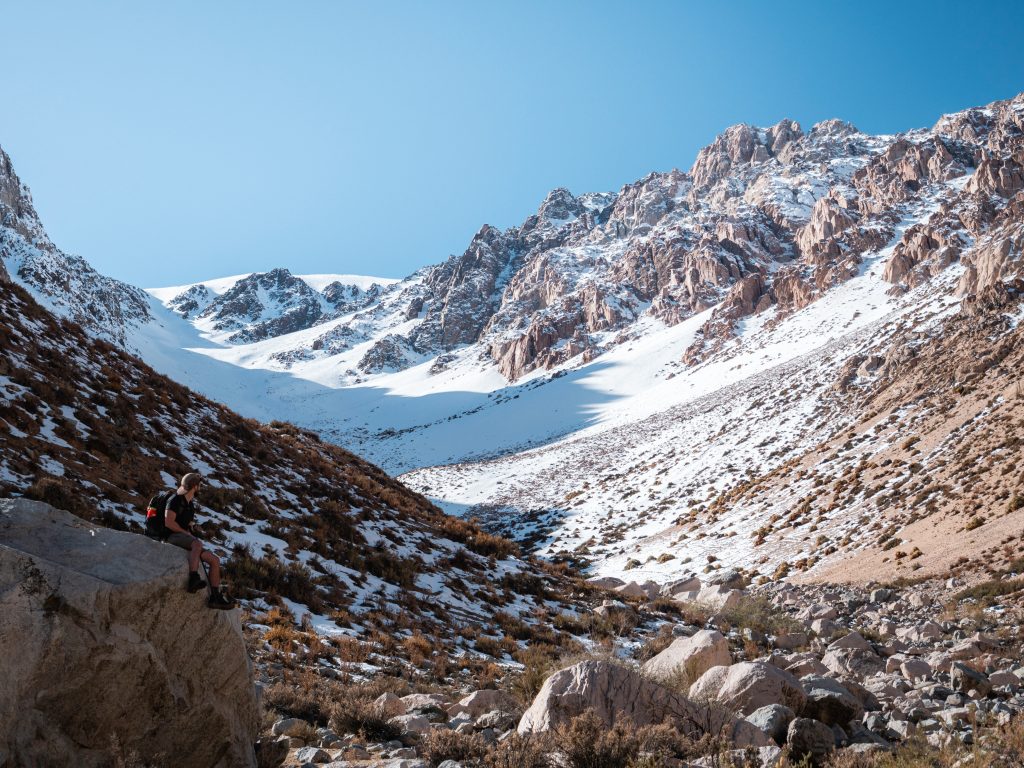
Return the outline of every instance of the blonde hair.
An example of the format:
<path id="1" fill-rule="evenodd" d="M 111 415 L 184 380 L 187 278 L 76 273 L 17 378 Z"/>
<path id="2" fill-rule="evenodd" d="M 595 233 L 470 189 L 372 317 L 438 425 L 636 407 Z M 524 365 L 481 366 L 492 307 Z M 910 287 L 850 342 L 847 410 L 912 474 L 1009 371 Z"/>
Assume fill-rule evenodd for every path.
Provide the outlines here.
<path id="1" fill-rule="evenodd" d="M 191 472 L 184 475 L 181 479 L 181 485 L 187 492 L 197 487 L 203 479 L 201 474 L 193 472 Z"/>

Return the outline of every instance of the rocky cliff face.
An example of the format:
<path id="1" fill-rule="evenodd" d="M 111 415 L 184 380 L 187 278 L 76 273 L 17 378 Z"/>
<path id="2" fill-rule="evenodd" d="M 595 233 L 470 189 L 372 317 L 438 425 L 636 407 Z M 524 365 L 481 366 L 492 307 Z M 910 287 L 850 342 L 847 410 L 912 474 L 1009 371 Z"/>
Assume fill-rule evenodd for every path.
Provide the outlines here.
<path id="1" fill-rule="evenodd" d="M 147 298 L 141 290 L 97 273 L 83 258 L 60 251 L 49 239 L 34 209 L 30 192 L 15 173 L 8 156 L 0 148 L 0 259 L 7 274 L 30 290 L 40 301 L 89 328 L 98 335 L 124 346 L 128 330 L 151 319 Z"/>
<path id="2" fill-rule="evenodd" d="M 0 651 L 5 659 L 5 679 L 0 698 L 0 753 L 10 765 L 59 765 L 106 766 L 135 754 L 146 764 L 172 763 L 228 767 L 256 765 L 253 746 L 259 731 L 259 707 L 238 613 L 207 610 L 202 594 L 189 594 L 182 588 L 187 568 L 184 551 L 140 536 L 102 528 L 36 501 L 0 500 Z"/>
<path id="3" fill-rule="evenodd" d="M 574 196 L 566 189 L 553 190 L 526 222 L 504 231 L 485 225 L 464 252 L 415 275 L 363 304 L 346 325 L 370 343 L 357 367 L 366 374 L 393 371 L 470 346 L 512 381 L 535 369 L 590 360 L 637 334 L 636 322 L 650 317 L 670 326 L 714 307 L 684 360 L 691 364 L 707 358 L 733 337 L 739 320 L 774 309 L 776 319 L 803 308 L 858 273 L 866 259 L 895 244 L 884 273 L 896 292 L 918 287 L 961 259 L 969 266 L 960 290 L 969 292 L 990 281 L 1019 250 L 1015 225 L 1020 217 L 1011 202 L 1024 183 L 1020 125 L 1024 96 L 941 118 L 934 127 L 892 136 L 870 136 L 839 120 L 824 121 L 807 131 L 790 119 L 766 128 L 733 125 L 700 152 L 689 171 L 654 173 L 612 194 Z"/>

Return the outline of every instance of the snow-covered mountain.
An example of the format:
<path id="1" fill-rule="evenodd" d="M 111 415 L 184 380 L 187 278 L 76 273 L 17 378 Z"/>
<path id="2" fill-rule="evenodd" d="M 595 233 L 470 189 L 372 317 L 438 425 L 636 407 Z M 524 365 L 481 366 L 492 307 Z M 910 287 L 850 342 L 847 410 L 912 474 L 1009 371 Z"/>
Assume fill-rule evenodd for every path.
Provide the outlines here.
<path id="1" fill-rule="evenodd" d="M 149 293 L 148 319 L 133 324 L 124 339 L 155 367 L 250 416 L 292 420 L 373 459 L 454 512 L 476 515 L 551 552 L 590 558 L 603 573 L 642 567 L 666 576 L 725 562 L 770 572 L 783 563 L 820 571 L 851 553 L 877 569 L 905 567 L 884 548 L 892 534 L 946 508 L 936 501 L 926 516 L 911 505 L 894 508 L 893 489 L 916 486 L 934 465 L 948 467 L 947 441 L 926 462 L 891 454 L 922 409 L 921 393 L 901 390 L 909 359 L 925 359 L 967 311 L 987 318 L 988 336 L 963 332 L 971 345 L 945 353 L 980 357 L 1018 338 L 1024 183 L 1024 94 L 1013 99 L 944 116 L 934 126 L 894 136 L 871 136 L 835 119 L 804 129 L 788 119 L 768 128 L 733 126 L 700 152 L 690 170 L 651 174 L 613 194 L 550 193 L 533 217 L 505 231 L 485 225 L 462 253 L 399 281 L 332 292 L 281 270 Z M 848 481 L 849 468 L 883 462 L 871 489 L 812 491 Z M 943 381 L 936 367 L 918 383 L 923 392 L 982 390 L 966 375 Z M 991 422 L 1001 400 L 970 412 L 968 433 Z M 913 560 L 939 570 L 951 553 L 934 547 Z M 1008 376 L 1003 356 L 984 390 Z M 826 473 L 817 461 L 840 446 Z M 989 504 L 1006 506 L 995 488 Z M 953 420 L 932 429 L 954 430 Z"/>

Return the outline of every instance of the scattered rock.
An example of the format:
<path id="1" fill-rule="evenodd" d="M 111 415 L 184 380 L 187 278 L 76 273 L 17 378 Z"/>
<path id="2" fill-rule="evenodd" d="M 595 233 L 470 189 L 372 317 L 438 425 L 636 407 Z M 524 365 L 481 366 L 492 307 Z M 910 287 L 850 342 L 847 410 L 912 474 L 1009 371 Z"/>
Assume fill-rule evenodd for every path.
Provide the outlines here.
<path id="1" fill-rule="evenodd" d="M 806 757 L 810 758 L 812 764 L 816 766 L 822 765 L 830 753 L 835 750 L 835 735 L 830 727 L 816 720 L 808 718 L 796 718 L 790 723 L 786 740 L 792 758 L 798 761 Z"/>
<path id="2" fill-rule="evenodd" d="M 853 720 L 859 720 L 865 712 L 860 701 L 836 680 L 819 676 L 812 675 L 801 679 L 801 683 L 807 696 L 807 700 L 802 712 L 804 716 L 816 719 L 828 725 L 844 725 Z"/>
<path id="3" fill-rule="evenodd" d="M 760 708 L 746 716 L 746 720 L 770 736 L 778 744 L 783 746 L 786 742 L 789 723 L 796 717 L 794 711 L 788 707 L 777 704 L 771 704 Z"/>

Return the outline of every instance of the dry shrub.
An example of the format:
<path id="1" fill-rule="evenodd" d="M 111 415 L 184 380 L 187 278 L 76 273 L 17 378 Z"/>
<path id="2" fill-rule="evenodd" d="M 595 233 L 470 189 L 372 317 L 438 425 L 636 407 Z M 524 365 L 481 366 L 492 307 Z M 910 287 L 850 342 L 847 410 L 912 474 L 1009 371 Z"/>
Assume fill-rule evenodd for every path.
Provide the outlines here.
<path id="1" fill-rule="evenodd" d="M 276 682 L 264 688 L 262 698 L 264 707 L 275 711 L 284 716 L 298 718 L 323 725 L 327 723 L 336 688 L 326 681 L 311 674 L 306 674 L 293 681 Z"/>
<path id="2" fill-rule="evenodd" d="M 546 738 L 542 736 L 522 736 L 514 732 L 493 747 L 483 761 L 484 768 L 548 768 L 552 764 L 548 756 L 549 751 Z"/>
<path id="3" fill-rule="evenodd" d="M 487 751 L 487 745 L 479 734 L 462 734 L 446 728 L 436 728 L 427 732 L 422 738 L 419 750 L 420 755 L 432 766 L 436 767 L 446 760 L 451 760 L 462 763 L 478 764 L 479 760 L 483 759 Z"/>
<path id="4" fill-rule="evenodd" d="M 672 633 L 672 625 L 664 624 L 659 629 L 658 633 L 652 637 L 637 650 L 635 655 L 638 662 L 645 662 L 657 655 L 667 648 L 675 639 Z"/>
<path id="5" fill-rule="evenodd" d="M 367 741 L 384 742 L 396 739 L 401 735 L 401 729 L 389 722 L 389 717 L 383 707 L 377 705 L 367 696 L 363 696 L 356 693 L 350 693 L 339 698 L 331 708 L 329 725 L 338 735 L 352 733 Z"/>
<path id="6" fill-rule="evenodd" d="M 431 656 L 435 645 L 418 631 L 415 631 L 412 635 L 406 638 L 402 641 L 403 646 L 410 661 L 415 667 L 420 667 L 426 659 Z"/>
<path id="7" fill-rule="evenodd" d="M 569 768 L 627 768 L 630 761 L 637 757 L 640 750 L 640 742 L 635 728 L 623 721 L 619 721 L 609 728 L 592 711 L 587 711 L 555 730 L 554 743 L 557 750 L 563 754 Z"/>
<path id="8" fill-rule="evenodd" d="M 797 621 L 763 597 L 742 597 L 733 607 L 725 609 L 722 613 L 723 618 L 731 625 L 738 628 L 748 628 L 766 634 L 778 635 L 801 631 L 802 627 Z"/>
<path id="9" fill-rule="evenodd" d="M 566 765 L 570 768 L 633 768 L 640 765 L 663 765 L 668 759 L 691 757 L 700 753 L 703 745 L 688 739 L 670 725 L 666 724 L 638 728 L 628 719 L 619 720 L 609 727 L 592 711 L 587 711 L 556 730 L 553 735 L 553 745 L 564 757 Z"/>
<path id="10" fill-rule="evenodd" d="M 515 657 L 524 667 L 521 673 L 512 681 L 511 692 L 521 703 L 529 705 L 539 692 L 544 683 L 556 666 L 556 650 L 548 646 L 539 646 L 524 649 L 518 652 Z"/>

